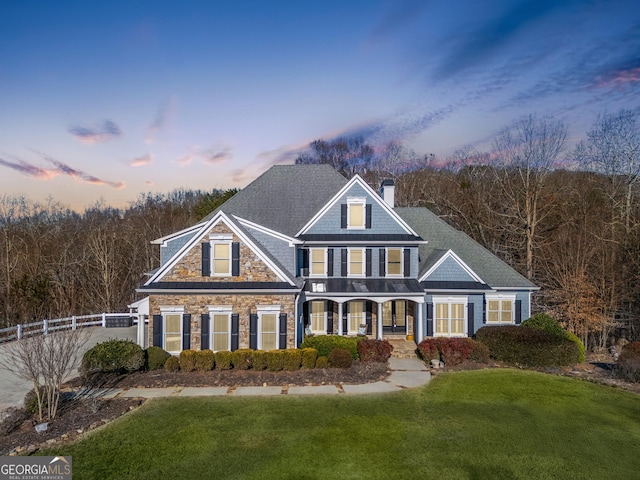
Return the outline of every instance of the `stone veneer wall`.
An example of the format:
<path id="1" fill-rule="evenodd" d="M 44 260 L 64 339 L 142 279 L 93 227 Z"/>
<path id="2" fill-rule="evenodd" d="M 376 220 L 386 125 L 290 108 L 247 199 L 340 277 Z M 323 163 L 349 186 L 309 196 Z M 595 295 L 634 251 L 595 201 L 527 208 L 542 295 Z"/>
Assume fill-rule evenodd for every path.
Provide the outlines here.
<path id="1" fill-rule="evenodd" d="M 184 313 L 191 314 L 191 350 L 200 350 L 201 344 L 201 315 L 209 313 L 208 306 L 220 306 L 227 305 L 232 306 L 232 313 L 239 313 L 239 348 L 249 348 L 249 315 L 257 313 L 257 305 L 280 305 L 280 313 L 287 313 L 287 348 L 295 348 L 295 295 L 257 295 L 253 294 L 249 295 L 234 294 L 226 295 L 195 295 L 150 295 L 150 315 L 159 314 L 161 306 L 184 306 Z M 153 345 L 153 322 L 149 321 L 149 345 Z"/>
<path id="2" fill-rule="evenodd" d="M 197 244 L 173 267 L 162 277 L 161 281 L 171 281 L 175 282 L 188 281 L 222 282 L 273 282 L 282 281 L 268 266 L 224 224 L 220 223 L 203 236 Z M 240 269 L 239 276 L 202 276 L 202 254 L 201 243 L 208 243 L 210 233 L 217 234 L 233 234 L 233 242 L 240 242 Z"/>

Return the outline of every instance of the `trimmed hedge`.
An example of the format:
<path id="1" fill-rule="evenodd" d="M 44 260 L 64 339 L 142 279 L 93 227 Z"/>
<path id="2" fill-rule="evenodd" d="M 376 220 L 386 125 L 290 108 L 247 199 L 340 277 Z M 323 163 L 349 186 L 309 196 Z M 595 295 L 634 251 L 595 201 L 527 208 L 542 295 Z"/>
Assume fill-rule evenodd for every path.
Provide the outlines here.
<path id="1" fill-rule="evenodd" d="M 184 372 L 190 372 L 195 371 L 197 367 L 196 364 L 196 351 L 192 350 L 184 350 L 179 353 L 180 370 Z"/>
<path id="2" fill-rule="evenodd" d="M 252 367 L 252 355 L 253 351 L 249 349 L 239 349 L 232 352 L 232 364 L 234 369 L 242 370 L 246 370 Z"/>
<path id="3" fill-rule="evenodd" d="M 351 368 L 353 361 L 351 354 L 348 350 L 340 348 L 336 348 L 329 353 L 328 362 L 330 367 L 339 368 Z"/>
<path id="4" fill-rule="evenodd" d="M 215 364 L 217 369 L 222 370 L 228 370 L 232 368 L 232 360 L 233 356 L 232 352 L 228 351 L 219 351 L 215 353 Z"/>
<path id="5" fill-rule="evenodd" d="M 486 347 L 477 346 L 477 342 L 467 337 L 438 337 L 434 338 L 425 338 L 418 346 L 418 350 L 422 358 L 427 362 L 436 359 L 442 360 L 447 366 L 454 366 L 469 360 L 484 362 L 488 361 L 488 356 Z"/>
<path id="6" fill-rule="evenodd" d="M 111 339 L 105 342 L 99 343 L 85 353 L 82 360 L 82 368 L 85 373 L 98 372 L 132 372 L 144 368 L 145 364 L 145 354 L 141 347 L 132 341 L 128 340 Z"/>
<path id="7" fill-rule="evenodd" d="M 172 373 L 173 372 L 177 372 L 180 368 L 180 363 L 178 358 L 173 356 L 170 356 L 165 363 L 164 367 L 165 371 Z"/>
<path id="8" fill-rule="evenodd" d="M 548 366 L 571 365 L 577 363 L 579 355 L 578 346 L 569 339 L 535 328 L 524 328 L 514 325 L 505 326 L 494 326 L 482 327 L 476 334 L 476 339 L 488 346 L 491 355 L 494 359 L 514 364 L 520 364 L 530 366 Z"/>
<path id="9" fill-rule="evenodd" d="M 329 362 L 328 357 L 324 356 L 318 356 L 316 362 L 316 367 L 314 368 L 326 368 L 329 366 Z"/>
<path id="10" fill-rule="evenodd" d="M 253 350 L 252 353 L 252 365 L 253 369 L 261 371 L 267 369 L 267 352 L 263 350 Z"/>
<path id="11" fill-rule="evenodd" d="M 576 343 L 579 352 L 578 357 L 578 363 L 584 363 L 586 359 L 586 351 L 585 346 L 579 338 L 574 334 L 562 328 L 562 326 L 552 317 L 544 313 L 537 313 L 528 319 L 522 322 L 522 326 L 543 330 L 549 333 L 569 340 Z"/>
<path id="12" fill-rule="evenodd" d="M 302 357 L 302 351 L 298 349 L 288 349 L 283 351 L 284 357 L 284 370 L 289 371 L 295 371 L 301 369 Z"/>
<path id="13" fill-rule="evenodd" d="M 146 364 L 148 370 L 155 370 L 163 368 L 166 361 L 171 355 L 160 347 L 156 346 L 152 346 L 146 349 Z"/>
<path id="14" fill-rule="evenodd" d="M 313 348 L 305 348 L 301 350 L 302 354 L 302 368 L 307 369 L 315 368 L 318 355 L 317 349 Z"/>
<path id="15" fill-rule="evenodd" d="M 349 351 L 353 360 L 358 359 L 358 351 L 357 346 L 359 341 L 363 339 L 362 337 L 348 337 L 336 335 L 321 335 L 306 337 L 300 348 L 315 348 L 318 352 L 318 356 L 327 356 L 327 358 L 333 349 L 340 348 L 345 349 Z"/>
<path id="16" fill-rule="evenodd" d="M 417 348 L 420 356 L 424 361 L 429 362 L 436 359 L 440 361 L 440 355 L 436 341 L 436 338 L 425 338 L 419 343 Z"/>
<path id="17" fill-rule="evenodd" d="M 386 363 L 390 357 L 394 347 L 387 340 L 369 339 L 364 339 L 357 343 L 357 349 L 359 356 L 360 362 L 373 362 Z"/>
<path id="18" fill-rule="evenodd" d="M 273 372 L 277 372 L 283 370 L 284 366 L 284 350 L 270 350 L 266 352 L 267 370 Z"/>
<path id="19" fill-rule="evenodd" d="M 209 371 L 214 369 L 215 361 L 215 355 L 213 351 L 209 349 L 197 351 L 195 353 L 195 367 L 197 371 L 202 372 Z"/>
<path id="20" fill-rule="evenodd" d="M 621 354 L 618 358 L 616 370 L 619 376 L 631 382 L 640 382 L 640 341 L 639 341 L 629 343 L 623 347 Z"/>

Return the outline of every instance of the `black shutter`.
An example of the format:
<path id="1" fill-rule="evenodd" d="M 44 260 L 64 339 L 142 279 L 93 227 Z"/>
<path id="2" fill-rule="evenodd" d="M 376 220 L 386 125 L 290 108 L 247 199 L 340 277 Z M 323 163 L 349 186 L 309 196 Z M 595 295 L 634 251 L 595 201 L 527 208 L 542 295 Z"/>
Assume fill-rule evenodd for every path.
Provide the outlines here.
<path id="1" fill-rule="evenodd" d="M 410 277 L 411 275 L 411 251 L 409 248 L 405 248 L 404 251 L 404 277 Z"/>
<path id="2" fill-rule="evenodd" d="M 347 277 L 348 272 L 347 267 L 347 250 L 348 249 L 345 248 L 341 249 L 341 276 L 343 277 Z"/>
<path id="3" fill-rule="evenodd" d="M 283 313 L 279 315 L 279 349 L 287 349 L 287 313 Z"/>
<path id="4" fill-rule="evenodd" d="M 210 349 L 209 338 L 210 340 L 210 314 L 201 314 L 201 350 Z"/>
<path id="5" fill-rule="evenodd" d="M 343 334 L 346 335 L 348 334 L 348 320 L 349 306 L 349 302 L 348 302 L 344 304 L 343 315 L 342 321 L 343 323 Z"/>
<path id="6" fill-rule="evenodd" d="M 249 324 L 250 329 L 249 338 L 249 348 L 256 350 L 257 348 L 257 334 L 258 314 L 250 314 L 250 320 Z"/>
<path id="7" fill-rule="evenodd" d="M 210 257 L 211 247 L 210 243 L 202 243 L 202 276 L 211 276 L 211 266 Z"/>
<path id="8" fill-rule="evenodd" d="M 334 274 L 334 249 L 330 247 L 327 251 L 327 276 L 331 278 Z"/>
<path id="9" fill-rule="evenodd" d="M 522 320 L 522 301 L 520 300 L 516 300 L 515 303 L 515 322 L 516 324 L 520 324 Z"/>
<path id="10" fill-rule="evenodd" d="M 329 309 L 329 305 L 330 305 L 328 301 L 324 301 L 324 307 L 327 312 L 327 334 L 333 334 L 334 322 L 333 310 L 333 306 L 331 303 L 331 309 Z"/>
<path id="11" fill-rule="evenodd" d="M 385 277 L 386 273 L 386 262 L 385 255 L 386 253 L 384 248 L 380 248 L 379 251 L 379 276 L 381 277 Z"/>
<path id="12" fill-rule="evenodd" d="M 483 299 L 483 307 L 482 320 L 483 324 L 486 324 L 487 322 L 487 304 L 486 299 Z"/>
<path id="13" fill-rule="evenodd" d="M 236 351 L 239 347 L 239 314 L 231 314 L 231 351 Z"/>
<path id="14" fill-rule="evenodd" d="M 162 341 L 163 339 L 163 333 L 162 329 L 163 323 L 163 319 L 162 315 L 153 315 L 153 346 L 163 347 Z"/>
<path id="15" fill-rule="evenodd" d="M 302 249 L 302 262 L 301 266 L 302 272 L 302 276 L 308 276 L 309 274 L 309 250 L 307 249 Z"/>
<path id="16" fill-rule="evenodd" d="M 433 336 L 433 330 L 434 332 L 433 325 L 433 310 L 434 306 L 433 303 L 427 303 L 426 306 L 427 328 L 426 336 L 431 337 Z"/>
<path id="17" fill-rule="evenodd" d="M 372 249 L 368 248 L 367 248 L 365 252 L 366 254 L 366 276 L 371 278 L 372 274 Z"/>
<path id="18" fill-rule="evenodd" d="M 232 276 L 239 276 L 240 272 L 240 246 L 239 242 L 232 242 Z"/>
<path id="19" fill-rule="evenodd" d="M 367 300 L 366 305 L 366 318 L 367 332 L 366 330 L 367 335 L 372 335 L 372 310 L 373 302 Z"/>
<path id="20" fill-rule="evenodd" d="M 183 322 L 183 347 L 182 345 L 183 350 L 189 350 L 191 347 L 190 337 L 191 335 L 191 314 L 183 314 L 182 318 Z"/>
<path id="21" fill-rule="evenodd" d="M 347 227 L 347 204 L 342 204 L 341 207 L 341 228 L 346 229 Z"/>
<path id="22" fill-rule="evenodd" d="M 471 337 L 474 335 L 474 304 L 470 302 L 468 304 L 468 313 L 467 311 L 468 319 L 468 336 Z"/>
<path id="23" fill-rule="evenodd" d="M 365 228 L 367 229 L 371 229 L 372 227 L 372 205 L 370 204 L 366 204 L 365 213 Z"/>

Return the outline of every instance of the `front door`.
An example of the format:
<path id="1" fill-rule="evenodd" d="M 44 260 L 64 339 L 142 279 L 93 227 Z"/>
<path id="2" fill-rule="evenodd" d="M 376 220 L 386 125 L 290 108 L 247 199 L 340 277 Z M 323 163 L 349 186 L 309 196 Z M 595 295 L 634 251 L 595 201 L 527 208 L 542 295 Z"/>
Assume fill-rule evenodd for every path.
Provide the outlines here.
<path id="1" fill-rule="evenodd" d="M 388 301 L 383 304 L 382 315 L 383 332 L 389 334 L 406 334 L 406 301 Z"/>

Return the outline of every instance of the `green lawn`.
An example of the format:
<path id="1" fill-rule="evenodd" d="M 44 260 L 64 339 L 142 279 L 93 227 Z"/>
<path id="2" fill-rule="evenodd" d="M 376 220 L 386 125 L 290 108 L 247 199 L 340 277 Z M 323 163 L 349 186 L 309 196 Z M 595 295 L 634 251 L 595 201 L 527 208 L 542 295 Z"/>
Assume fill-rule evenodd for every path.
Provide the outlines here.
<path id="1" fill-rule="evenodd" d="M 141 410 L 120 420 L 77 445 L 47 453 L 73 455 L 74 479 L 179 479 L 222 478 L 263 479 L 521 479 L 619 479 L 640 477 L 640 396 L 581 381 L 530 372 L 509 370 L 487 370 L 447 374 L 436 378 L 424 388 L 392 394 L 363 396 L 167 399 L 149 402 Z"/>

